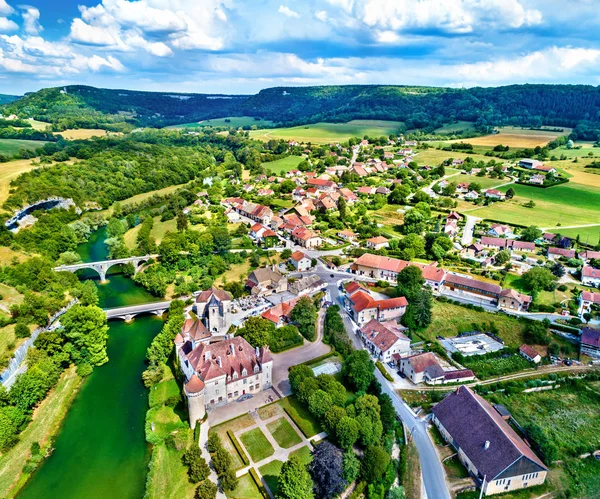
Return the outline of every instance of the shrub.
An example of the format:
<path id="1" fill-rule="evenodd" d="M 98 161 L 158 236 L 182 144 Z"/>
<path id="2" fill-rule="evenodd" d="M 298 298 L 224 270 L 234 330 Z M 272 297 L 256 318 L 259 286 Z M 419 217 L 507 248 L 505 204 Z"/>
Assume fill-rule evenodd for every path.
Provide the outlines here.
<path id="1" fill-rule="evenodd" d="M 210 469 L 204 458 L 202 457 L 200 448 L 196 445 L 192 445 L 184 454 L 182 458 L 183 462 L 188 466 L 188 472 L 189 478 L 192 483 L 197 483 L 207 478 L 210 473 Z"/>
<path id="2" fill-rule="evenodd" d="M 227 430 L 227 434 L 233 445 L 240 457 L 244 465 L 246 465 L 246 466 L 250 464 L 245 452 L 239 443 L 239 442 L 231 430 Z"/>

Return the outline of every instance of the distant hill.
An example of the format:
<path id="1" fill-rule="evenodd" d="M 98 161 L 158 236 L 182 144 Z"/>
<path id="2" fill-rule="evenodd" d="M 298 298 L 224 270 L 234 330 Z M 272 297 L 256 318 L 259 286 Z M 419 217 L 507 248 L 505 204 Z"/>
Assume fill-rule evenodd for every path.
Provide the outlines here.
<path id="1" fill-rule="evenodd" d="M 559 127 L 576 127 L 581 139 L 598 140 L 597 131 L 600 127 L 600 88 L 587 85 L 540 85 L 536 84 L 485 88 L 455 89 L 449 88 L 373 85 L 325 86 L 311 87 L 278 87 L 265 89 L 254 95 L 222 95 L 146 92 L 127 90 L 110 90 L 84 86 L 43 89 L 3 106 L 3 112 L 50 122 L 64 128 L 72 126 L 115 129 L 125 126 L 163 126 L 229 116 L 245 116 L 258 117 L 281 124 L 290 125 L 322 121 L 343 122 L 355 119 L 373 119 L 403 121 L 408 129 L 432 130 L 444 124 L 460 120 L 473 122 L 479 125 L 553 125 Z"/>
<path id="2" fill-rule="evenodd" d="M 10 95 L 6 94 L 0 94 L 0 105 L 5 104 L 7 104 L 15 101 L 21 98 L 21 96 Z"/>

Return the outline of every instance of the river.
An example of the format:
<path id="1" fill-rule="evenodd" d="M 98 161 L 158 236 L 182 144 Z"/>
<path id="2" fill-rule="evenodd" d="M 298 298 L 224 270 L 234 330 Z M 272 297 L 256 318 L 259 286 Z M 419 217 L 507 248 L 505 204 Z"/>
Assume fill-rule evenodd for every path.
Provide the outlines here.
<path id="1" fill-rule="evenodd" d="M 161 329 L 163 321 L 155 316 L 140 316 L 130 324 L 119 321 L 109 321 L 108 363 L 96 369 L 84 383 L 66 417 L 54 444 L 55 450 L 36 472 L 18 496 L 25 499 L 57 498 L 140 499 L 144 493 L 148 462 L 150 454 L 144 435 L 144 424 L 147 407 L 147 391 L 141 381 L 146 351 L 152 339 Z M 106 308 L 149 302 L 157 299 L 119 272 L 117 267 L 108 275 L 109 283 L 99 286 L 99 306 Z M 78 249 L 84 261 L 107 259 L 107 249 L 103 242 L 106 236 L 104 228 L 94 233 L 88 242 Z M 98 280 L 97 274 L 92 271 L 80 277 Z"/>

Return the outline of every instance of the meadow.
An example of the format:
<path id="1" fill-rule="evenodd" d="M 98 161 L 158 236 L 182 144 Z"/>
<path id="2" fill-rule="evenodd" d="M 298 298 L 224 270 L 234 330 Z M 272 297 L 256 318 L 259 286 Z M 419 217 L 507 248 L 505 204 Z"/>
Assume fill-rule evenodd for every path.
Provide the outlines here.
<path id="1" fill-rule="evenodd" d="M 258 119 L 251 117 L 243 116 L 245 117 L 228 117 L 211 119 L 169 126 L 166 128 L 173 129 L 194 128 L 211 126 L 214 127 L 232 127 L 236 128 L 248 126 L 267 127 L 275 125 L 272 121 L 268 120 Z"/>
<path id="2" fill-rule="evenodd" d="M 0 164 L 0 206 L 7 200 L 9 193 L 11 180 L 17 177 L 22 173 L 32 170 L 39 167 L 39 164 L 33 162 L 34 160 L 29 159 L 25 160 L 16 160 Z"/>
<path id="3" fill-rule="evenodd" d="M 95 137 L 104 137 L 110 135 L 123 135 L 119 132 L 109 132 L 105 130 L 99 129 L 69 129 L 59 132 L 55 132 L 55 135 L 61 135 L 65 140 L 70 140 L 89 139 Z"/>
<path id="4" fill-rule="evenodd" d="M 262 166 L 269 170 L 276 175 L 281 175 L 293 169 L 297 168 L 300 163 L 305 159 L 299 156 L 288 156 L 281 159 L 269 162 L 262 163 Z"/>
<path id="5" fill-rule="evenodd" d="M 335 142 L 343 142 L 352 137 L 358 137 L 362 138 L 365 136 L 374 137 L 387 136 L 398 132 L 401 122 L 377 120 L 353 120 L 347 123 L 318 123 L 293 127 L 250 131 L 250 137 L 253 138 L 266 141 L 274 139 L 295 140 L 299 142 L 308 142 L 320 144 Z"/>
<path id="6" fill-rule="evenodd" d="M 20 150 L 25 149 L 29 151 L 34 151 L 35 149 L 43 147 L 47 142 L 45 141 L 28 140 L 14 139 L 0 139 L 0 154 L 11 156 L 15 154 L 19 153 Z"/>
<path id="7" fill-rule="evenodd" d="M 454 134 L 463 132 L 470 133 L 475 133 L 475 127 L 474 123 L 466 121 L 458 121 L 451 124 L 447 124 L 435 130 L 435 133 L 443 135 L 446 134 Z"/>
<path id="8" fill-rule="evenodd" d="M 480 146 L 493 147 L 500 144 L 514 148 L 532 148 L 545 145 L 549 142 L 562 135 L 568 135 L 572 129 L 564 128 L 562 132 L 558 132 L 550 130 L 533 130 L 507 126 L 497 128 L 497 133 L 466 139 L 464 139 L 474 146 Z"/>
<path id="9" fill-rule="evenodd" d="M 460 175 L 455 175 L 448 179 L 449 182 L 465 183 L 478 183 L 484 190 L 505 184 L 511 180 L 507 178 L 502 179 L 485 177 L 480 177 L 476 175 L 462 174 Z"/>

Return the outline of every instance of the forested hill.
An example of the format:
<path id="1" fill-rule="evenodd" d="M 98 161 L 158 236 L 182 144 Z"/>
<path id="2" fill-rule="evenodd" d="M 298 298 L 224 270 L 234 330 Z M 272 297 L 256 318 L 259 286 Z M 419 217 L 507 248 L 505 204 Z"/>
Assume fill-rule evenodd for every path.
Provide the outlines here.
<path id="1" fill-rule="evenodd" d="M 7 104 L 15 101 L 21 98 L 20 96 L 11 95 L 5 94 L 0 94 L 0 105 L 5 104 Z"/>
<path id="2" fill-rule="evenodd" d="M 444 123 L 463 120 L 492 125 L 502 124 L 574 126 L 597 128 L 600 121 L 600 88 L 586 85 L 536 85 L 460 89 L 425 87 L 359 85 L 306 87 L 280 87 L 264 89 L 255 95 L 217 95 L 146 92 L 126 90 L 109 90 L 83 86 L 46 89 L 28 95 L 13 103 L 3 106 L 3 111 L 67 126 L 75 125 L 82 126 L 117 127 L 125 123 L 137 126 L 161 126 L 227 116 L 249 116 L 260 117 L 284 124 L 296 124 L 321 121 L 347 121 L 353 119 L 385 119 L 403 121 L 407 128 L 434 128 Z"/>

